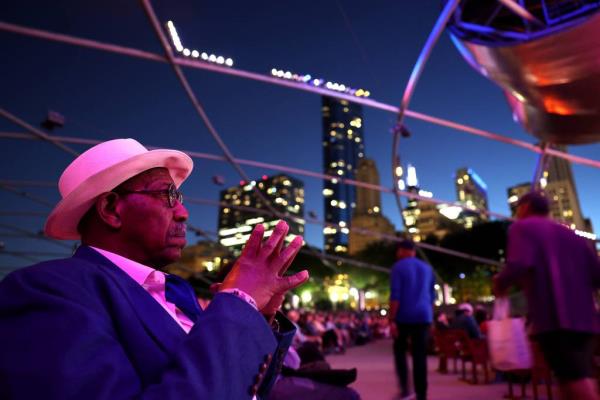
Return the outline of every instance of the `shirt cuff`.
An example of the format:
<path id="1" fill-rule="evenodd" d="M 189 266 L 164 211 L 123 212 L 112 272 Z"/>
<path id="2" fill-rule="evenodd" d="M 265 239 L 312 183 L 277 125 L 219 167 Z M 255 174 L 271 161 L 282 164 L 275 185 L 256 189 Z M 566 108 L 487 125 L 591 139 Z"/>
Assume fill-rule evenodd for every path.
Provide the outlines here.
<path id="1" fill-rule="evenodd" d="M 232 294 L 246 302 L 250 305 L 256 310 L 258 311 L 258 308 L 256 303 L 253 297 L 241 290 L 236 288 L 227 288 L 229 289 L 224 289 L 219 292 L 223 293 L 227 293 Z"/>

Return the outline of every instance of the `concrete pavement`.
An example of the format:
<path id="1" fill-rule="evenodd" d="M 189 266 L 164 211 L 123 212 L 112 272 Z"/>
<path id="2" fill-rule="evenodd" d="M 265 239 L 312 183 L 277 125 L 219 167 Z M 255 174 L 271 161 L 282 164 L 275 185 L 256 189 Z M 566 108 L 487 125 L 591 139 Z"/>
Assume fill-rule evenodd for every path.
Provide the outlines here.
<path id="1" fill-rule="evenodd" d="M 333 368 L 351 368 L 356 367 L 358 371 L 358 380 L 351 386 L 359 392 L 363 400 L 393 400 L 398 393 L 396 375 L 395 377 L 391 340 L 380 340 L 366 345 L 350 348 L 344 355 L 330 355 L 327 359 Z M 498 400 L 503 399 L 503 395 L 507 393 L 507 384 L 472 385 L 459 380 L 459 374 L 441 374 L 434 371 L 437 367 L 437 358 L 429 357 L 429 400 Z"/>

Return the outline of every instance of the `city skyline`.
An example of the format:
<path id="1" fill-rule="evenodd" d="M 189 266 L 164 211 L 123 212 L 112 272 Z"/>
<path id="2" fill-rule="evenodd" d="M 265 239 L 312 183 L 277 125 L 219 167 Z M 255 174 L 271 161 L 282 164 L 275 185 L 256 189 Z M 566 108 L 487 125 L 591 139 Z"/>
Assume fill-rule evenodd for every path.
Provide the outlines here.
<path id="1" fill-rule="evenodd" d="M 407 78 L 419 52 L 439 12 L 439 4 L 367 5 L 352 1 L 342 3 L 353 26 L 349 30 L 335 5 L 323 6 L 320 15 L 299 13 L 282 4 L 248 5 L 242 2 L 226 9 L 211 1 L 201 7 L 190 1 L 175 7 L 165 1 L 155 3 L 161 22 L 175 21 L 185 46 L 234 59 L 233 67 L 270 75 L 273 68 L 296 71 L 357 88 L 369 88 L 370 98 L 398 105 Z M 2 32 L 0 42 L 6 54 L 1 84 L 8 94 L 2 106 L 35 126 L 51 108 L 66 116 L 66 126 L 52 133 L 59 135 L 103 139 L 132 136 L 149 145 L 221 154 L 191 107 L 168 66 L 20 36 Z M 217 129 L 236 157 L 322 172 L 320 97 L 214 73 L 185 70 Z M 506 188 L 531 179 L 538 155 L 526 150 L 407 118 L 406 123 L 413 136 L 400 142 L 401 159 L 418 167 L 420 184 L 442 200 L 454 201 L 454 169 L 467 165 L 477 171 L 488 183 L 490 210 L 510 216 Z M 514 123 L 501 91 L 469 68 L 445 34 L 434 50 L 409 108 L 533 143 L 538 141 Z M 61 2 L 56 8 L 38 0 L 9 5 L 3 18 L 7 22 L 159 52 L 159 45 L 138 5 L 108 1 L 92 11 L 77 2 Z M 3 179 L 55 182 L 71 157 L 45 143 L 3 139 Z M 365 107 L 364 116 L 367 155 L 378 163 L 382 186 L 393 186 L 390 158 L 391 130 L 395 115 Z M 211 177 L 221 175 L 228 187 L 241 180 L 230 166 L 216 161 L 196 160 L 196 171 L 182 189 L 188 197 L 216 200 L 220 188 L 212 183 Z M 575 164 L 573 169 L 584 214 L 600 225 L 600 205 L 596 204 L 599 170 Z M 306 209 L 323 220 L 322 181 L 304 177 L 306 188 Z M 213 231 L 218 212 L 216 207 L 189 203 L 192 225 Z M 7 211 L 48 213 L 49 208 L 4 191 L 0 198 Z M 35 246 L 48 251 L 69 253 L 55 245 L 27 239 L 4 238 L 10 249 L 21 250 Z M 43 224 L 43 217 L 2 217 L 2 222 L 37 233 Z M 402 226 L 392 195 L 383 193 L 381 205 L 396 228 Z M 55 187 L 22 188 L 52 204 L 59 198 Z M 312 245 L 322 247 L 322 225 L 306 225 L 306 240 Z M 570 147 L 570 153 L 597 159 L 599 144 Z M 276 173 L 259 167 L 244 167 L 252 178 Z M 1 265 L 27 265 L 32 261 L 2 257 Z M 21 131 L 12 124 L 2 119 L 0 129 L 6 132 Z M 121 29 L 108 29 L 105 20 Z M 306 28 L 319 24 L 322 32 Z M 43 69 L 38 65 L 42 56 L 46 61 Z M 80 152 L 88 146 L 73 145 Z M 188 241 L 193 244 L 195 237 L 190 234 Z"/>

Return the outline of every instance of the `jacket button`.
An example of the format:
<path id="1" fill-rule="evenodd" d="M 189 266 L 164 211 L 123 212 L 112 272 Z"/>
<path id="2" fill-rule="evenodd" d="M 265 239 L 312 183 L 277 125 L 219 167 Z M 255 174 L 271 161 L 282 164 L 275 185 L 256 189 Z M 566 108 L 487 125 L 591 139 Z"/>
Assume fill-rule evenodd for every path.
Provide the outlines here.
<path id="1" fill-rule="evenodd" d="M 265 359 L 265 361 L 267 364 L 270 363 L 273 357 L 272 354 L 267 354 L 264 359 Z"/>
<path id="2" fill-rule="evenodd" d="M 263 374 L 259 374 L 255 376 L 255 380 L 254 381 L 255 385 L 257 385 L 261 382 L 263 378 Z"/>

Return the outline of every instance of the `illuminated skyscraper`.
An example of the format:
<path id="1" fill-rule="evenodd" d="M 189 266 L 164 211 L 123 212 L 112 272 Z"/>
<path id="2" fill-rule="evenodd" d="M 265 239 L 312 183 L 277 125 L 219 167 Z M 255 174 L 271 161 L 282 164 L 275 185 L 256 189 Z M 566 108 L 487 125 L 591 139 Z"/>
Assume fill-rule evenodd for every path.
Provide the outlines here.
<path id="1" fill-rule="evenodd" d="M 550 202 L 550 210 L 552 218 L 569 226 L 573 229 L 577 229 L 583 231 L 592 232 L 591 221 L 583 217 L 577 192 L 570 161 L 557 157 L 549 157 L 548 163 L 540 181 L 540 186 L 545 192 Z M 508 189 L 508 201 L 514 217 L 516 210 L 516 203 L 520 197 L 528 192 L 531 187 L 531 183 L 524 183 L 512 187 Z M 555 145 L 554 148 L 563 152 L 567 151 L 566 146 L 561 146 Z"/>
<path id="2" fill-rule="evenodd" d="M 343 100 L 322 96 L 323 156 L 323 173 L 342 178 L 355 179 L 356 170 L 360 159 L 364 158 L 363 125 L 362 109 L 360 105 Z M 356 190 L 354 186 L 341 184 L 340 180 L 336 179 L 332 181 L 325 179 L 323 191 L 325 216 L 325 221 L 332 225 L 324 228 L 324 250 L 329 253 L 348 253 L 348 234 L 353 210 L 356 205 Z"/>
<path id="3" fill-rule="evenodd" d="M 403 210 L 403 216 L 406 229 L 414 241 L 420 241 L 421 239 L 417 225 L 419 214 L 420 216 L 419 200 L 415 198 L 408 198 L 407 203 Z M 406 183 L 401 178 L 402 174 L 397 174 L 400 178 L 401 185 L 399 185 L 401 190 L 405 190 L 411 193 L 419 194 L 418 180 L 416 174 L 416 168 L 408 163 L 406 175 Z"/>
<path id="4" fill-rule="evenodd" d="M 413 198 L 409 198 L 406 206 L 403 211 L 403 215 L 408 233 L 413 240 L 418 242 L 423 240 L 432 235 L 440 239 L 442 238 L 453 229 L 458 216 L 451 206 L 444 204 L 437 204 L 429 201 Z M 419 188 L 417 176 L 415 167 L 408 163 L 406 170 L 406 177 L 405 181 L 401 179 L 403 170 L 399 169 L 396 174 L 399 178 L 399 190 L 405 190 L 423 197 L 433 197 L 432 193 Z"/>
<path id="5" fill-rule="evenodd" d="M 357 199 L 351 222 L 353 229 L 359 228 L 367 230 L 374 233 L 362 233 L 355 230 L 350 232 L 349 241 L 349 253 L 353 255 L 358 253 L 366 248 L 370 243 L 383 240 L 377 233 L 391 235 L 395 235 L 395 229 L 392 223 L 382 214 L 381 195 L 378 190 L 369 189 L 361 187 L 356 187 Z M 356 180 L 374 185 L 379 185 L 380 183 L 378 171 L 374 160 L 365 158 L 361 158 L 359 162 L 356 174 Z"/>
<path id="6" fill-rule="evenodd" d="M 255 225 L 261 223 L 265 225 L 265 238 L 270 235 L 279 218 L 270 214 L 268 209 L 253 190 L 256 186 L 270 202 L 271 206 L 280 213 L 287 213 L 296 218 L 288 221 L 289 227 L 288 241 L 292 239 L 294 235 L 304 236 L 304 182 L 282 174 L 271 177 L 263 176 L 261 180 L 248 182 L 241 181 L 239 186 L 231 187 L 222 191 L 220 195 L 221 204 L 219 212 L 219 226 L 218 235 L 220 244 L 230 249 L 234 254 L 238 255 Z"/>
<path id="7" fill-rule="evenodd" d="M 475 171 L 469 168 L 461 168 L 457 170 L 455 177 L 456 190 L 458 201 L 466 206 L 475 210 L 488 210 L 488 204 L 487 185 L 479 176 Z M 464 221 L 464 227 L 469 229 L 474 225 L 488 219 L 487 214 L 475 211 L 464 210 L 462 217 Z"/>

